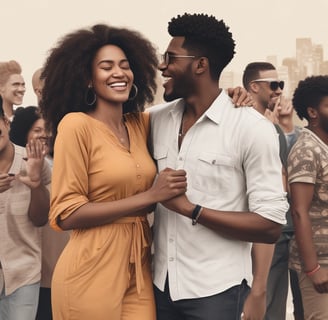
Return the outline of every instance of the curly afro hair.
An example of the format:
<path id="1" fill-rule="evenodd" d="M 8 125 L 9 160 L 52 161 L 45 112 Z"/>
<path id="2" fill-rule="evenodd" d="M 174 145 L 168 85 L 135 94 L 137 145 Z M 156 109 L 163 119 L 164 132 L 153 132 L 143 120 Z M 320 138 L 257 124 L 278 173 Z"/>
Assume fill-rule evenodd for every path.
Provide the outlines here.
<path id="1" fill-rule="evenodd" d="M 307 109 L 309 107 L 318 108 L 323 98 L 328 96 L 328 76 L 324 76 L 314 76 L 308 77 L 298 83 L 298 87 L 294 91 L 292 102 L 298 116 L 301 120 L 305 119 L 309 121 L 310 119 Z"/>
<path id="2" fill-rule="evenodd" d="M 127 57 L 132 71 L 134 75 L 134 82 L 138 88 L 138 94 L 135 99 L 124 103 L 123 108 L 123 113 L 143 111 L 146 103 L 151 103 L 154 99 L 154 95 L 157 88 L 156 79 L 158 63 L 156 50 L 154 46 L 138 32 L 123 28 L 117 28 L 102 24 L 98 24 L 90 28 L 80 29 L 67 35 L 60 39 L 56 46 L 51 50 L 42 69 L 41 79 L 44 79 L 44 84 L 40 106 L 44 118 L 46 123 L 47 130 L 52 133 L 52 138 L 55 139 L 57 132 L 57 127 L 61 119 L 69 112 L 87 112 L 94 108 L 86 103 L 85 97 L 92 73 L 92 62 L 98 50 L 108 44 L 115 45 L 122 49 Z"/>
<path id="3" fill-rule="evenodd" d="M 14 118 L 11 124 L 10 131 L 10 140 L 15 144 L 24 147 L 26 146 L 28 133 L 31 129 L 37 120 L 41 119 L 41 114 L 40 116 L 39 109 L 35 106 L 30 106 L 26 107 L 20 107 L 16 109 Z"/>
<path id="4" fill-rule="evenodd" d="M 219 79 L 221 72 L 232 59 L 235 53 L 235 42 L 229 29 L 223 21 L 224 20 L 217 20 L 214 16 L 205 14 L 190 14 L 186 13 L 173 18 L 172 18 L 168 25 L 168 32 L 173 37 L 181 36 L 185 38 L 183 47 L 193 54 L 207 57 L 209 61 L 210 67 L 211 77 L 216 80 Z"/>

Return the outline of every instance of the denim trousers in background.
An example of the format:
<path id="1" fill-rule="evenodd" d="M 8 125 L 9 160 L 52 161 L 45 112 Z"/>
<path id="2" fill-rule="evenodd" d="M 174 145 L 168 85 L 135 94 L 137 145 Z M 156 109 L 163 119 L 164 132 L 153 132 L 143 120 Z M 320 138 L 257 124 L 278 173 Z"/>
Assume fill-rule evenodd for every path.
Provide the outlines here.
<path id="1" fill-rule="evenodd" d="M 38 281 L 37 283 L 29 285 L 24 286 L 18 289 L 11 294 L 7 296 L 4 295 L 4 289 L 3 287 L 0 296 L 0 319 L 9 320 L 34 320 L 36 315 L 38 303 L 39 291 L 40 284 Z"/>

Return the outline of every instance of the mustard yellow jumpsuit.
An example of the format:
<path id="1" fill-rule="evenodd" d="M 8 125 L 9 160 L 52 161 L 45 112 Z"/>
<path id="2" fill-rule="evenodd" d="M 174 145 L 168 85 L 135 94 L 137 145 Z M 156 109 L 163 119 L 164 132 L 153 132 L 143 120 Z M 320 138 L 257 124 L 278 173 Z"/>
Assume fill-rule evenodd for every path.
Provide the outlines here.
<path id="1" fill-rule="evenodd" d="M 152 320 L 156 319 L 150 267 L 150 253 L 151 237 L 149 225 L 146 217 L 123 217 L 113 223 L 88 229 L 74 230 L 68 243 L 56 265 L 52 281 L 52 303 L 54 320 Z M 120 200 L 144 191 L 152 185 L 156 172 L 156 168 L 147 150 L 147 139 L 149 127 L 149 113 L 141 113 L 138 118 L 132 115 L 125 115 L 130 142 L 130 151 L 123 147 L 115 136 L 105 124 L 83 113 L 70 113 L 63 118 L 59 126 L 54 152 L 54 161 L 51 196 L 50 224 L 53 228 L 60 229 L 56 223 L 58 216 L 63 220 L 81 206 L 89 202 L 100 202 Z"/>

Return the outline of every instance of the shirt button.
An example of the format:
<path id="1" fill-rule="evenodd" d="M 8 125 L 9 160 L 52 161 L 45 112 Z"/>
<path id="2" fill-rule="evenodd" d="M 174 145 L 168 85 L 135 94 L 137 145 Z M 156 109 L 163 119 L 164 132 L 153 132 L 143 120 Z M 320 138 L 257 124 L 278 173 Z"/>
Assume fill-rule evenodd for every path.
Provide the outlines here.
<path id="1" fill-rule="evenodd" d="M 170 256 L 169 261 L 173 262 L 171 261 L 174 261 L 174 259 L 175 258 L 171 257 Z"/>
<path id="2" fill-rule="evenodd" d="M 169 241 L 170 243 L 174 242 L 174 239 L 170 238 Z"/>
<path id="3" fill-rule="evenodd" d="M 179 161 L 182 161 L 184 159 L 181 157 L 179 157 Z"/>

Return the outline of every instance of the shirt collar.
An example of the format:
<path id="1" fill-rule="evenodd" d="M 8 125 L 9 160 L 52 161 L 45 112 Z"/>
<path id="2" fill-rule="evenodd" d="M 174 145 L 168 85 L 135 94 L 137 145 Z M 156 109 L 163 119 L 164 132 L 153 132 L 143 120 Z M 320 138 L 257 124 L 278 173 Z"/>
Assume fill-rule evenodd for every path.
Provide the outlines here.
<path id="1" fill-rule="evenodd" d="M 228 96 L 226 92 L 222 89 L 220 94 L 218 96 L 213 102 L 211 106 L 207 109 L 203 116 L 205 116 L 217 124 L 219 124 L 223 117 L 225 107 L 226 109 L 227 104 L 231 103 L 230 97 Z"/>
<path id="2" fill-rule="evenodd" d="M 170 112 L 174 118 L 177 118 L 180 114 L 181 118 L 184 110 L 184 100 L 182 99 L 177 99 L 172 103 Z"/>
<path id="3" fill-rule="evenodd" d="M 206 117 L 210 119 L 212 121 L 217 124 L 219 124 L 222 118 L 223 114 L 223 110 L 228 103 L 232 104 L 230 103 L 231 100 L 223 88 L 218 96 L 213 102 L 212 104 L 197 121 L 201 121 Z M 179 99 L 175 101 L 174 101 L 171 107 L 170 113 L 171 113 L 173 117 L 182 117 L 182 116 L 184 109 L 184 101 L 183 99 Z"/>

